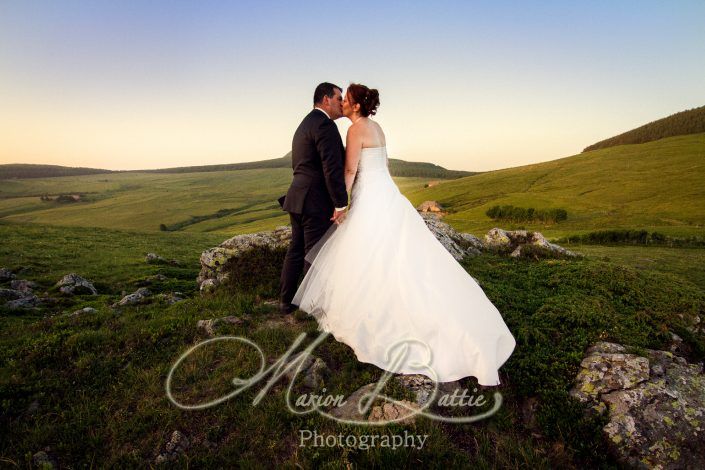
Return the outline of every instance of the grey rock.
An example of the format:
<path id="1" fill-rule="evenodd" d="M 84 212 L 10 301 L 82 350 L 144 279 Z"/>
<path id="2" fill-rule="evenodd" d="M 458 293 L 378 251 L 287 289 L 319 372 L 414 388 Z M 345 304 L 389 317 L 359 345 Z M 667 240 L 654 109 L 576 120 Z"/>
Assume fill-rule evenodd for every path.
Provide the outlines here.
<path id="1" fill-rule="evenodd" d="M 243 320 L 235 316 L 228 316 L 212 319 L 205 319 L 197 321 L 197 328 L 204 330 L 208 336 L 214 336 L 217 332 L 217 328 L 222 325 L 228 324 L 233 325 L 239 325 L 243 323 Z"/>
<path id="2" fill-rule="evenodd" d="M 146 254 L 145 258 L 145 262 L 150 263 L 157 263 L 166 262 L 166 260 L 158 254 L 150 252 Z"/>
<path id="3" fill-rule="evenodd" d="M 515 251 L 519 244 L 531 243 L 545 247 L 554 252 L 569 256 L 575 256 L 572 252 L 549 242 L 539 232 L 513 231 L 505 231 L 498 228 L 492 229 L 485 237 L 484 242 L 472 234 L 458 232 L 449 225 L 441 221 L 437 212 L 421 212 L 419 214 L 436 238 L 456 260 L 461 260 L 467 256 L 478 256 L 483 250 L 514 244 L 511 249 Z M 291 228 L 287 226 L 281 226 L 272 231 L 233 236 L 216 247 L 208 249 L 201 254 L 200 260 L 201 268 L 197 280 L 200 292 L 206 294 L 214 291 L 228 279 L 228 273 L 224 272 L 223 267 L 230 260 L 245 255 L 255 248 L 263 247 L 272 250 L 284 249 L 288 247 L 291 236 Z"/>
<path id="4" fill-rule="evenodd" d="M 477 238 L 470 234 L 461 234 L 456 231 L 448 224 L 440 221 L 436 215 L 431 213 L 420 214 L 426 225 L 436 238 L 456 260 L 460 260 L 467 256 L 476 256 L 480 254 L 480 249 L 481 243 Z"/>
<path id="5" fill-rule="evenodd" d="M 6 302 L 4 306 L 12 310 L 25 309 L 36 309 L 42 302 L 36 295 L 32 294 L 27 294 L 20 298 Z"/>
<path id="6" fill-rule="evenodd" d="M 485 236 L 484 244 L 486 248 L 495 249 L 500 249 L 511 253 L 510 256 L 516 257 L 521 255 L 521 246 L 529 244 L 539 246 L 558 254 L 566 256 L 577 256 L 576 254 L 556 244 L 548 242 L 542 234 L 538 232 L 529 232 L 525 230 L 506 231 L 500 228 L 492 228 Z"/>
<path id="7" fill-rule="evenodd" d="M 92 307 L 85 307 L 83 308 L 75 311 L 69 314 L 69 316 L 77 316 L 83 314 L 93 314 L 98 312 L 98 310 Z"/>
<path id="8" fill-rule="evenodd" d="M 216 247 L 208 249 L 202 253 L 200 258 L 201 270 L 197 280 L 201 293 L 213 292 L 226 279 L 226 274 L 222 269 L 223 265 L 230 259 L 243 255 L 255 248 L 264 247 L 272 250 L 287 248 L 291 237 L 291 228 L 287 226 L 280 226 L 273 231 L 239 235 L 226 240 Z"/>
<path id="9" fill-rule="evenodd" d="M 10 270 L 6 268 L 2 267 L 1 269 L 0 267 L 0 282 L 4 282 L 10 280 L 15 279 L 15 274 Z"/>
<path id="10" fill-rule="evenodd" d="M 56 287 L 59 287 L 60 292 L 70 295 L 88 294 L 93 295 L 97 295 L 97 291 L 91 282 L 77 274 L 73 273 L 66 275 L 56 283 Z"/>
<path id="11" fill-rule="evenodd" d="M 134 305 L 147 303 L 150 299 L 151 293 L 147 288 L 143 287 L 136 291 L 123 297 L 121 300 L 111 305 L 113 307 Z"/>
<path id="12" fill-rule="evenodd" d="M 410 424 L 414 422 L 416 417 L 415 410 L 418 410 L 420 407 L 417 403 L 406 400 L 397 400 L 398 403 L 386 402 L 372 407 L 368 419 L 369 422 L 379 421 L 394 421 L 401 424 Z"/>
<path id="13" fill-rule="evenodd" d="M 330 375 L 330 370 L 325 362 L 321 358 L 316 358 L 311 366 L 306 371 L 303 382 L 304 386 L 311 389 L 318 389 L 323 387 L 325 378 Z"/>
<path id="14" fill-rule="evenodd" d="M 319 389 L 324 386 L 324 379 L 329 376 L 330 370 L 325 362 L 321 359 L 304 352 L 300 352 L 292 357 L 288 363 L 291 364 L 300 360 L 302 356 L 306 354 L 300 367 L 295 366 L 288 370 L 285 375 L 289 381 L 297 379 L 297 369 L 303 377 L 302 383 L 304 387 L 311 389 Z"/>
<path id="15" fill-rule="evenodd" d="M 420 406 L 425 406 L 428 401 L 434 398 L 434 403 L 431 404 L 435 406 L 440 398 L 446 393 L 451 394 L 457 390 L 462 390 L 461 384 L 457 381 L 438 383 L 427 377 L 421 374 L 405 374 L 395 376 L 395 380 L 402 386 L 415 394 L 415 403 Z M 434 389 L 437 392 L 433 398 Z"/>
<path id="16" fill-rule="evenodd" d="M 365 413 L 361 413 L 358 408 L 360 402 L 365 394 L 372 392 L 376 387 L 378 383 L 370 383 L 360 388 L 347 397 L 345 397 L 344 404 L 330 409 L 328 413 L 336 418 L 350 420 L 365 420 Z M 364 403 L 366 404 L 369 398 L 366 398 Z"/>
<path id="17" fill-rule="evenodd" d="M 22 298 L 28 295 L 24 292 L 13 289 L 4 288 L 0 288 L 0 299 L 5 301 L 10 300 L 14 300 Z"/>
<path id="18" fill-rule="evenodd" d="M 158 298 L 170 305 L 172 305 L 178 302 L 185 300 L 184 294 L 180 292 L 171 292 L 167 293 L 162 293 L 158 295 Z"/>
<path id="19" fill-rule="evenodd" d="M 214 292 L 219 285 L 220 285 L 220 281 L 217 279 L 205 279 L 200 285 L 199 289 L 201 293 L 209 293 Z"/>
<path id="20" fill-rule="evenodd" d="M 164 449 L 155 459 L 155 463 L 160 464 L 168 462 L 176 459 L 188 449 L 191 445 L 189 439 L 184 434 L 177 430 L 174 430 L 169 441 L 165 444 Z"/>
<path id="21" fill-rule="evenodd" d="M 432 212 L 439 213 L 443 212 L 442 206 L 436 201 L 425 201 L 416 208 L 420 212 Z"/>
<path id="22" fill-rule="evenodd" d="M 32 281 L 21 279 L 23 280 L 12 280 L 10 285 L 12 289 L 21 291 L 26 292 L 32 292 L 33 289 L 37 287 L 36 283 Z"/>
<path id="23" fill-rule="evenodd" d="M 32 458 L 33 463 L 38 469 L 43 470 L 49 470 L 53 469 L 57 467 L 57 463 L 55 459 L 49 455 L 46 450 L 39 451 L 34 454 Z"/>
<path id="24" fill-rule="evenodd" d="M 603 430 L 611 450 L 623 465 L 635 468 L 705 468 L 705 451 L 702 435 L 705 430 L 705 377 L 702 363 L 692 364 L 668 351 L 646 349 L 646 357 L 625 353 L 624 346 L 613 343 L 600 342 L 592 346 L 583 360 L 571 395 L 591 405 L 591 409 L 599 413 L 608 413 L 609 421 Z"/>

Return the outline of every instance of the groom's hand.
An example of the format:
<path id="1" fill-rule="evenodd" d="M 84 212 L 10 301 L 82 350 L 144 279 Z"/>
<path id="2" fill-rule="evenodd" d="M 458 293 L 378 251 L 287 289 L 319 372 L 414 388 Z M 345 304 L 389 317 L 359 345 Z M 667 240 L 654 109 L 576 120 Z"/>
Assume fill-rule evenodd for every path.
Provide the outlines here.
<path id="1" fill-rule="evenodd" d="M 346 212 L 347 208 L 343 208 L 345 209 L 339 210 L 335 209 L 333 215 L 330 220 L 337 224 L 340 224 L 344 219 Z"/>

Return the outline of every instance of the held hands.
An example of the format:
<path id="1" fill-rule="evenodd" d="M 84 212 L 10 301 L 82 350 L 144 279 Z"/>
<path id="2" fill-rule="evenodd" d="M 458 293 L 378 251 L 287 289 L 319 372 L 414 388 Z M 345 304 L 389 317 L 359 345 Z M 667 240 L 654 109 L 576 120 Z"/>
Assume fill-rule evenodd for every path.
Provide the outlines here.
<path id="1" fill-rule="evenodd" d="M 334 223 L 338 225 L 343 222 L 347 213 L 347 206 L 345 209 L 341 210 L 334 210 L 333 216 L 332 216 L 330 220 L 334 222 Z"/>

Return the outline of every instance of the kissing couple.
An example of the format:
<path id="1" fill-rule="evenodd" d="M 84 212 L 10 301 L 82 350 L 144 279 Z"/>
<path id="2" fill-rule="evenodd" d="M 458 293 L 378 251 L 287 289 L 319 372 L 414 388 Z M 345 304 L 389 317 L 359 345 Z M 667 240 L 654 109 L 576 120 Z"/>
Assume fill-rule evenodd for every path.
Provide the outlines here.
<path id="1" fill-rule="evenodd" d="M 498 370 L 512 354 L 516 344 L 500 313 L 481 288 L 435 237 L 408 199 L 401 194 L 390 173 L 385 134 L 374 118 L 380 103 L 379 91 L 361 84 L 351 83 L 344 92 L 340 86 L 325 82 L 318 85 L 313 93 L 313 108 L 303 119 L 294 134 L 292 148 L 293 180 L 285 196 L 279 199 L 282 209 L 289 213 L 292 232 L 281 275 L 279 308 L 282 314 L 291 314 L 298 308 L 316 318 L 319 331 L 325 331 L 352 348 L 358 360 L 395 373 L 425 375 L 437 382 L 455 381 L 468 376 L 476 377 L 480 385 L 500 385 Z M 344 146 L 335 121 L 342 116 L 351 121 Z M 392 363 L 391 348 L 403 346 L 404 357 L 401 363 Z"/>

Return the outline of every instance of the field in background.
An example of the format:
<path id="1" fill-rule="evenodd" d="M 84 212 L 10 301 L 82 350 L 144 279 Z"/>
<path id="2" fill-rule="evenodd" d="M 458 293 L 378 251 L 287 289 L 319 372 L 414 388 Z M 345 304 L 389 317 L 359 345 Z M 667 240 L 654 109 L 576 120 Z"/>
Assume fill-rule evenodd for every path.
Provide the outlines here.
<path id="1" fill-rule="evenodd" d="M 265 169 L 175 174 L 141 173 L 128 173 L 8 180 L 2 181 L 0 192 L 0 220 L 16 223 L 34 223 L 67 226 L 96 227 L 145 231 L 159 231 L 162 223 L 171 230 L 194 232 L 216 232 L 233 235 L 271 229 L 288 223 L 288 215 L 282 211 L 276 199 L 285 193 L 291 181 L 291 169 Z M 428 181 L 424 178 L 400 177 L 394 179 L 404 192 L 421 187 Z M 39 200 L 43 193 L 54 197 L 59 194 L 81 194 L 84 201 L 72 203 Z"/>
<path id="2" fill-rule="evenodd" d="M 481 236 L 494 227 L 536 230 L 551 238 L 604 229 L 644 229 L 674 236 L 704 236 L 705 227 L 705 133 L 663 139 L 649 143 L 611 147 L 543 163 L 487 172 L 452 180 L 440 180 L 424 177 L 395 177 L 396 184 L 415 206 L 426 200 L 437 200 L 450 212 L 444 219 L 458 230 Z M 62 177 L 3 180 L 0 189 L 0 220 L 16 223 L 33 223 L 159 232 L 161 224 L 168 231 L 213 232 L 229 235 L 267 230 L 289 223 L 276 201 L 286 190 L 291 180 L 290 168 L 264 168 L 259 169 L 179 173 L 117 173 Z M 511 205 L 539 209 L 564 208 L 568 214 L 567 220 L 550 224 L 536 222 L 514 223 L 490 219 L 485 212 L 494 205 Z M 41 195 L 81 194 L 82 202 L 66 203 L 39 200 Z"/>
<path id="3" fill-rule="evenodd" d="M 407 195 L 414 205 L 426 200 L 436 200 L 452 212 L 444 220 L 459 230 L 479 235 L 496 226 L 537 230 L 552 238 L 604 229 L 644 229 L 674 236 L 705 235 L 705 133 L 668 138 L 643 144 L 627 145 L 592 151 L 552 161 L 484 173 L 451 181 L 445 181 L 433 187 L 409 191 Z M 510 205 L 540 209 L 562 208 L 568 211 L 568 220 L 554 224 L 529 223 L 511 224 L 494 221 L 484 214 L 493 205 Z"/>

